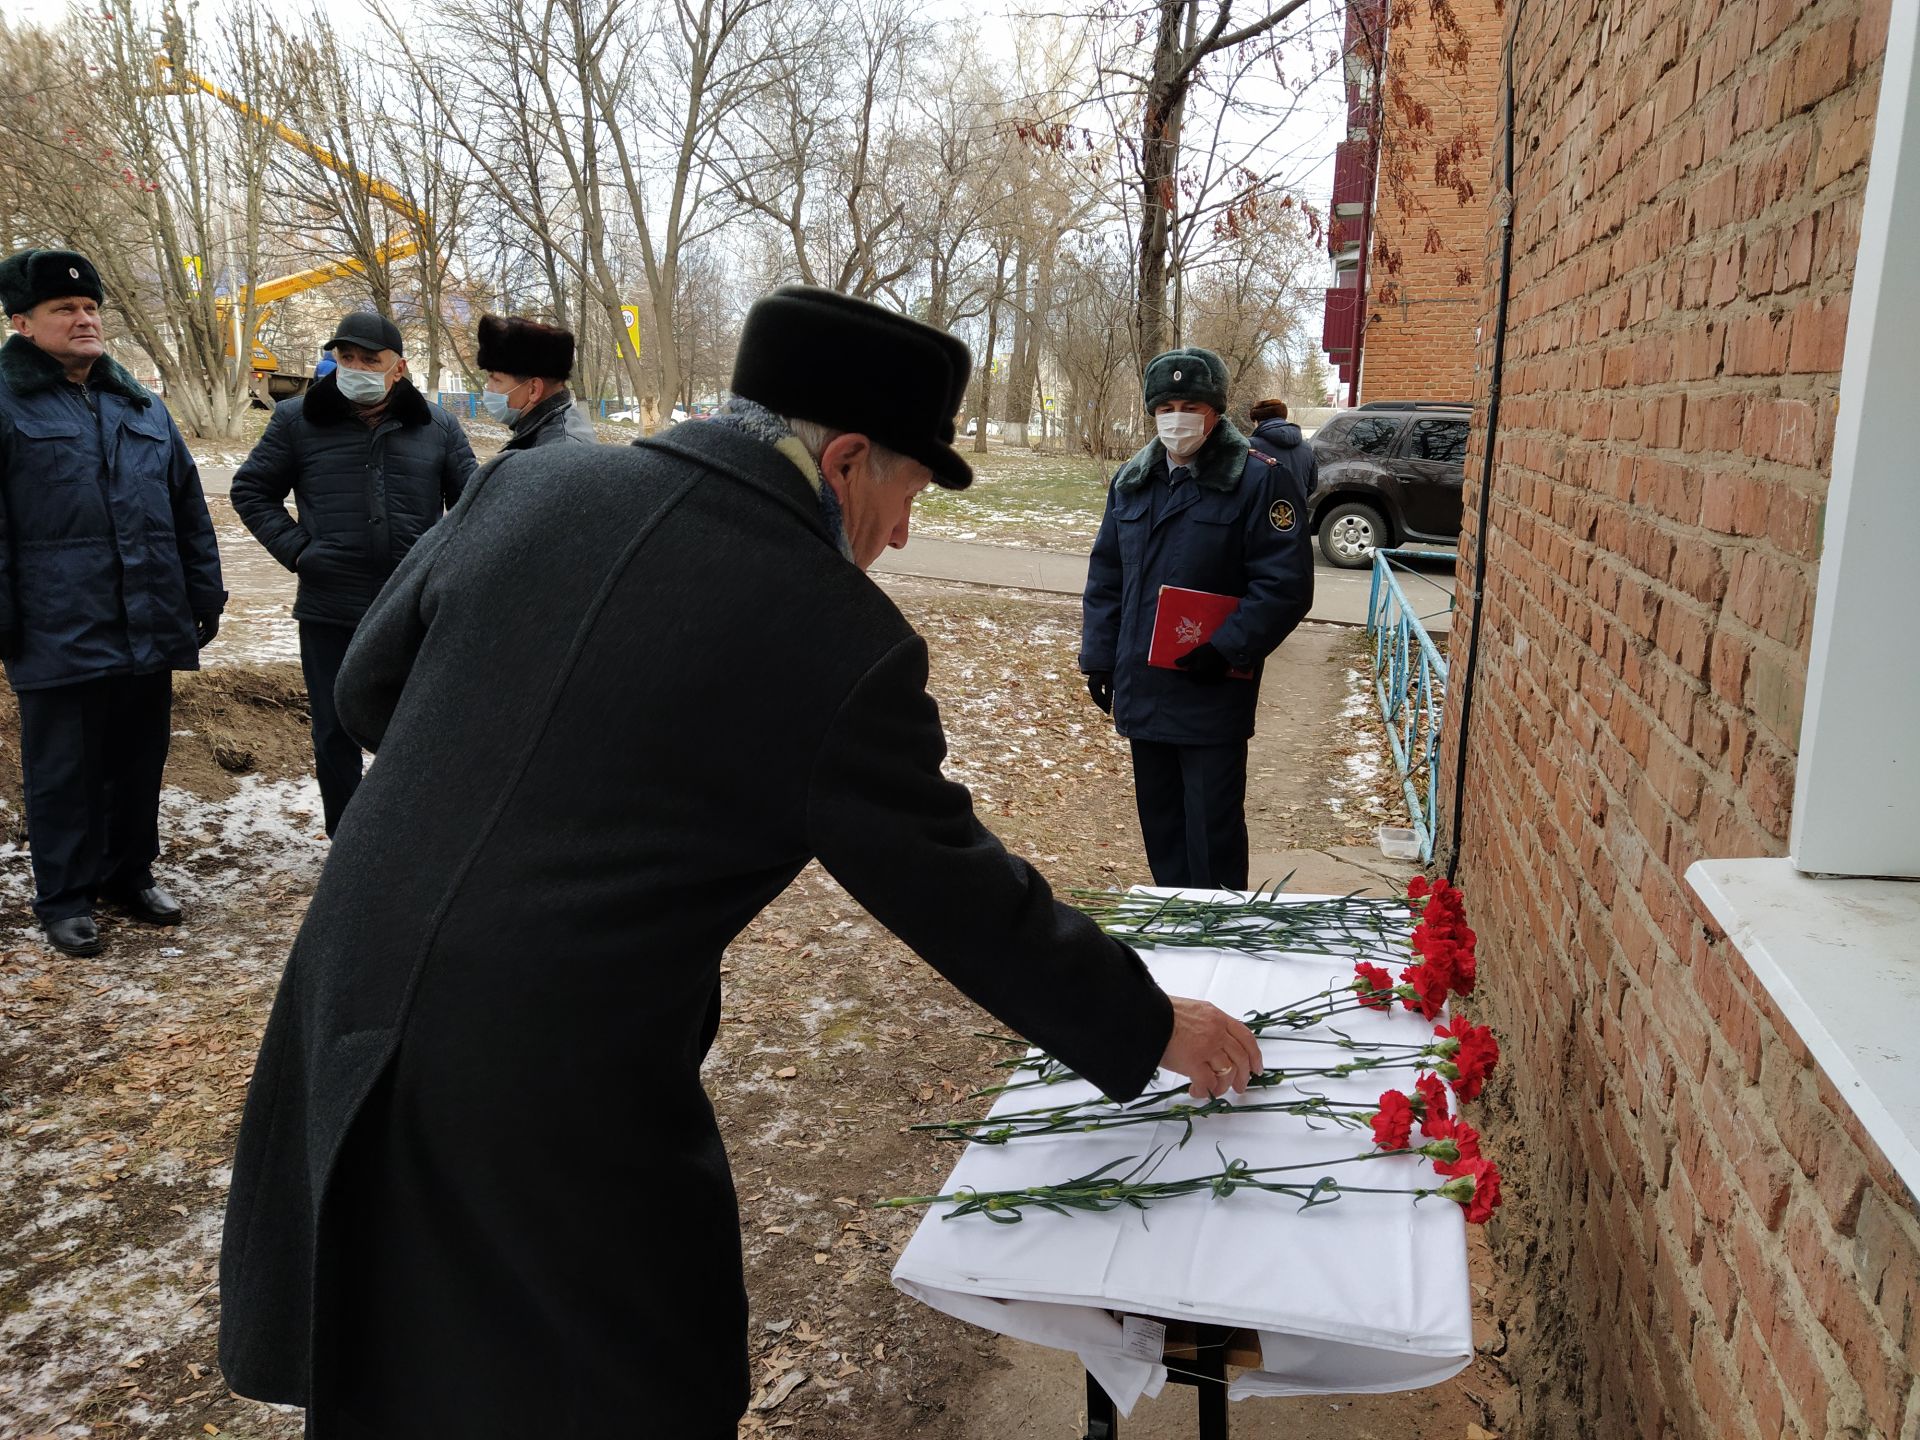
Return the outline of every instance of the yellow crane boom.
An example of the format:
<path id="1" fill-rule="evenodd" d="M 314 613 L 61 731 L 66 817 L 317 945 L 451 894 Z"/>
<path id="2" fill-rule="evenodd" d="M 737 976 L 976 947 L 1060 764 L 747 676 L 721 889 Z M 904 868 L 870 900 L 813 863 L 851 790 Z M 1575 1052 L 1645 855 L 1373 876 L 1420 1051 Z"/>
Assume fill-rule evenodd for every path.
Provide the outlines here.
<path id="1" fill-rule="evenodd" d="M 196 90 L 214 98 L 331 171 L 350 179 L 405 222 L 412 232 L 378 248 L 374 258 L 381 265 L 418 253 L 422 235 L 432 224 L 429 214 L 390 183 L 357 169 L 285 123 L 262 112 L 220 86 L 176 63 L 164 50 L 156 56 L 155 63 L 162 87 L 170 93 L 185 94 Z M 253 370 L 268 376 L 280 369 L 278 358 L 258 339 L 279 301 L 339 279 L 365 273 L 367 263 L 358 257 L 345 257 L 236 291 L 215 305 L 224 318 L 237 305 L 243 308 L 250 297 L 257 309 L 252 334 L 248 337 Z M 234 340 L 229 338 L 229 352 L 234 351 Z"/>

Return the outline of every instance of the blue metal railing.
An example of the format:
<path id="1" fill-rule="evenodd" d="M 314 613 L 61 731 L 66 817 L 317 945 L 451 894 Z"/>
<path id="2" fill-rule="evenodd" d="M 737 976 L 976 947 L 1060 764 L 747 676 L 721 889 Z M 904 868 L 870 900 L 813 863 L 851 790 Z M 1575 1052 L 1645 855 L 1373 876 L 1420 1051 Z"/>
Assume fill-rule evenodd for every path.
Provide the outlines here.
<path id="1" fill-rule="evenodd" d="M 1375 549 L 1366 629 L 1374 641 L 1373 675 L 1375 691 L 1423 862 L 1432 860 L 1439 771 L 1436 764 L 1447 679 L 1447 663 L 1425 628 L 1424 617 L 1410 604 L 1393 567 L 1407 568 L 1403 558 L 1456 561 L 1457 553 Z"/>

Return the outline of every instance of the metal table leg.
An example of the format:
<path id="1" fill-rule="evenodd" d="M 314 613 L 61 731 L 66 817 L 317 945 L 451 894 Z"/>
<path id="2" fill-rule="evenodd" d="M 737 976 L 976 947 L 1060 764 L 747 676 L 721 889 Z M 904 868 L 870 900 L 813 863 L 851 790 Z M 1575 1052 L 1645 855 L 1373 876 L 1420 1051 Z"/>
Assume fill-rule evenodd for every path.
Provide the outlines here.
<path id="1" fill-rule="evenodd" d="M 1200 1440 L 1228 1440 L 1229 1432 L 1225 1353 L 1230 1331 L 1224 1327 L 1196 1325 L 1196 1355 L 1193 1363 L 1194 1375 L 1192 1381 L 1196 1390 Z"/>
<path id="2" fill-rule="evenodd" d="M 1091 1373 L 1086 1373 L 1087 1427 L 1084 1440 L 1118 1440 L 1117 1411 L 1114 1403 Z"/>

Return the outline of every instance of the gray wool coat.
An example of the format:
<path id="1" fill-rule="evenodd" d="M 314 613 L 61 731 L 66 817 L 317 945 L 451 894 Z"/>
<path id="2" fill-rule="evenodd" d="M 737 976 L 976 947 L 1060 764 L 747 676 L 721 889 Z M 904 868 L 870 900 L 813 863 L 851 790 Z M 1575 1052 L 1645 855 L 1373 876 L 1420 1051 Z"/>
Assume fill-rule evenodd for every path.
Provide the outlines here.
<path id="1" fill-rule="evenodd" d="M 682 1440 L 731 1438 L 749 1393 L 737 1211 L 724 1150 L 697 1071 L 714 1033 L 721 951 L 812 857 L 958 988 L 1119 1098 L 1147 1084 L 1172 1030 L 1171 1007 L 1133 953 L 1054 900 L 1042 878 L 979 825 L 965 790 L 941 776 L 945 745 L 922 643 L 884 593 L 839 553 L 804 478 L 775 450 L 728 427 L 692 422 L 634 448 L 553 446 L 503 458 L 409 556 L 362 623 L 337 687 L 342 719 L 379 756 L 346 816 L 284 973 L 239 1133 L 222 1256 L 221 1364 L 241 1394 L 309 1407 L 310 1436 L 594 1437 L 634 1434 L 634 1397 L 644 1397 L 648 1434 Z"/>

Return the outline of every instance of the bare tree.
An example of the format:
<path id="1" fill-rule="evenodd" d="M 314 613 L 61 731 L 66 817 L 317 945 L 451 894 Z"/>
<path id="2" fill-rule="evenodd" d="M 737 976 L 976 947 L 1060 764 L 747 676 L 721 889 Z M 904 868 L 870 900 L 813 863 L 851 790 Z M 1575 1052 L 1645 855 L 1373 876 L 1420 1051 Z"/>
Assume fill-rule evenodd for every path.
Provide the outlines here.
<path id="1" fill-rule="evenodd" d="M 66 244 L 87 252 L 102 274 L 113 312 L 159 373 L 170 406 L 185 428 L 204 435 L 237 435 L 251 399 L 253 338 L 263 310 L 258 280 L 281 255 L 269 249 L 267 178 L 275 139 L 200 92 L 168 83 L 155 61 L 163 51 L 175 66 L 213 74 L 234 89 L 283 101 L 289 85 L 283 58 L 256 13 L 236 12 L 206 35 L 175 13 L 157 14 L 137 0 L 106 14 L 71 20 L 57 32 L 0 31 L 0 62 L 20 92 L 0 110 L 0 129 L 16 226 L 44 244 Z"/>
<path id="2" fill-rule="evenodd" d="M 921 260 L 909 220 L 913 209 L 930 198 L 913 184 L 912 145 L 905 125 L 913 67 L 934 35 L 907 0 L 816 0 L 769 13 L 763 46 L 764 84 L 729 126 L 715 132 L 712 152 L 717 169 L 738 206 L 779 228 L 785 241 L 785 276 L 864 298 L 875 297 L 913 273 Z"/>

